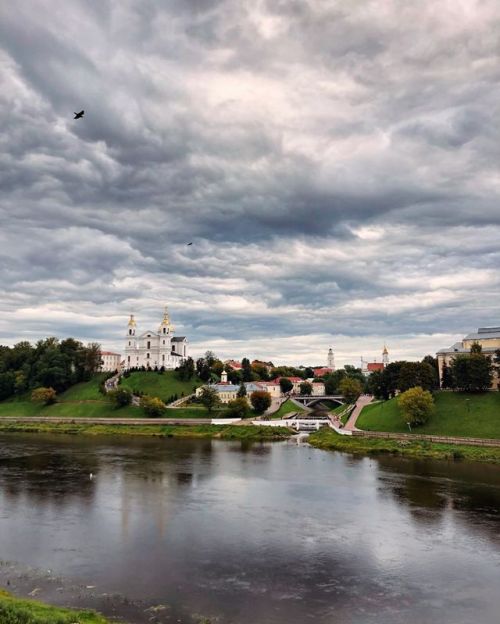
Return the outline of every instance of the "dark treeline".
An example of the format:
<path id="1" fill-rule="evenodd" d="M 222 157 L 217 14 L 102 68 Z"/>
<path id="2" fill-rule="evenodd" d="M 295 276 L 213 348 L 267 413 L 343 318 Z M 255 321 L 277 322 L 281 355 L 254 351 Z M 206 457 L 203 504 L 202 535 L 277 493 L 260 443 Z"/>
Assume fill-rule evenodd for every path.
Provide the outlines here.
<path id="1" fill-rule="evenodd" d="M 368 386 L 367 390 L 377 398 L 382 399 L 388 399 L 395 396 L 399 392 L 404 392 L 412 387 L 419 386 L 425 390 L 432 391 L 439 389 L 439 380 L 437 362 L 432 356 L 426 356 L 422 362 L 397 361 L 390 363 L 381 371 L 375 371 L 369 376 L 367 384 Z"/>
<path id="2" fill-rule="evenodd" d="M 77 382 L 89 380 L 93 374 L 98 371 L 101 365 L 101 354 L 100 345 L 96 343 L 91 343 L 86 346 L 71 337 L 61 341 L 53 336 L 39 341 L 34 345 L 25 340 L 11 347 L 0 345 L 0 401 L 16 395 L 21 395 L 37 387 L 52 387 L 58 394 Z"/>

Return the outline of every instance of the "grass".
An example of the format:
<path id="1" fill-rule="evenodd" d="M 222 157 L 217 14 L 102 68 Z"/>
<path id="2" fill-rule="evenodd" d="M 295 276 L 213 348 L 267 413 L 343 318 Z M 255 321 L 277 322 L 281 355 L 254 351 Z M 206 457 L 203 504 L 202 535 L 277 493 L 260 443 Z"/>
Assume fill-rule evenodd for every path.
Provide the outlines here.
<path id="1" fill-rule="evenodd" d="M 109 621 L 93 611 L 88 610 L 82 611 L 78 611 L 47 605 L 37 601 L 21 599 L 16 598 L 4 591 L 0 590 L 0 623 L 5 624 L 106 624 Z"/>
<path id="2" fill-rule="evenodd" d="M 162 374 L 153 371 L 145 372 L 132 372 L 128 378 L 123 377 L 120 385 L 133 391 L 140 391 L 147 395 L 157 397 L 166 402 L 172 396 L 177 394 L 180 399 L 183 393 L 186 396 L 192 394 L 195 389 L 204 383 L 198 377 L 194 377 L 188 381 L 182 381 L 178 379 L 176 371 L 166 371 Z"/>
<path id="3" fill-rule="evenodd" d="M 436 392 L 435 399 L 435 412 L 426 424 L 413 430 L 414 433 L 468 437 L 491 438 L 500 439 L 500 392 L 488 392 L 475 394 L 448 392 Z M 356 425 L 359 429 L 409 433 L 409 431 L 399 408 L 397 398 L 387 401 L 365 406 L 358 419 Z"/>
<path id="4" fill-rule="evenodd" d="M 412 442 L 347 436 L 340 435 L 330 429 L 324 428 L 317 432 L 311 433 L 308 439 L 309 443 L 318 448 L 364 455 L 389 454 L 405 456 L 416 458 L 477 461 L 493 463 L 500 463 L 500 448 L 431 443 L 427 441 L 416 440 Z"/>
<path id="5" fill-rule="evenodd" d="M 91 400 L 104 401 L 104 396 L 99 391 L 99 384 L 108 376 L 106 372 L 94 375 L 90 381 L 78 383 L 72 386 L 58 397 L 58 401 L 82 401 Z"/>
<path id="6" fill-rule="evenodd" d="M 298 406 L 290 400 L 288 398 L 280 407 L 276 412 L 272 414 L 271 419 L 281 419 L 286 418 L 289 414 L 299 412 L 304 412 L 305 410 L 301 407 Z"/>
<path id="7" fill-rule="evenodd" d="M 118 425 L 66 423 L 62 424 L 44 423 L 0 423 L 0 433 L 50 433 L 100 435 L 127 435 L 184 438 L 215 438 L 229 440 L 251 440 L 258 441 L 286 439 L 292 435 L 291 431 L 284 427 L 275 427 L 244 425 L 197 425 L 193 426 L 173 425 L 162 425 L 160 419 L 157 425 Z"/>

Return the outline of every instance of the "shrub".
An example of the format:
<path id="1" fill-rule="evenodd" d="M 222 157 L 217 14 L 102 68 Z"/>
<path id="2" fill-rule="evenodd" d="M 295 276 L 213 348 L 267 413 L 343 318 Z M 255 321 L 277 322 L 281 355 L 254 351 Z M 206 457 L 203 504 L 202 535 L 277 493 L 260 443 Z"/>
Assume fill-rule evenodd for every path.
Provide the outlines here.
<path id="1" fill-rule="evenodd" d="M 109 392 L 108 395 L 117 408 L 120 408 L 131 404 L 132 400 L 132 393 L 126 388 L 120 388 Z"/>
<path id="2" fill-rule="evenodd" d="M 425 424 L 428 420 L 432 413 L 434 408 L 434 400 L 431 393 L 418 386 L 406 391 L 399 396 L 398 402 L 406 422 L 413 426 Z"/>
<path id="3" fill-rule="evenodd" d="M 166 406 L 161 399 L 155 397 L 143 396 L 141 399 L 140 404 L 144 411 L 147 417 L 156 418 L 160 417 L 164 414 L 166 410 Z"/>
<path id="4" fill-rule="evenodd" d="M 343 396 L 348 403 L 353 403 L 357 400 L 361 393 L 363 389 L 360 381 L 354 378 L 350 377 L 344 377 L 339 383 L 338 387 L 339 391 Z"/>
<path id="5" fill-rule="evenodd" d="M 248 402 L 245 397 L 240 397 L 233 400 L 228 403 L 228 407 L 225 413 L 224 412 L 224 417 L 233 418 L 239 418 L 243 419 L 247 417 L 250 410 Z"/>
<path id="6" fill-rule="evenodd" d="M 50 405 L 56 403 L 56 391 L 52 388 L 40 387 L 33 390 L 31 396 L 32 402 L 38 403 L 42 403 L 46 405 Z"/>

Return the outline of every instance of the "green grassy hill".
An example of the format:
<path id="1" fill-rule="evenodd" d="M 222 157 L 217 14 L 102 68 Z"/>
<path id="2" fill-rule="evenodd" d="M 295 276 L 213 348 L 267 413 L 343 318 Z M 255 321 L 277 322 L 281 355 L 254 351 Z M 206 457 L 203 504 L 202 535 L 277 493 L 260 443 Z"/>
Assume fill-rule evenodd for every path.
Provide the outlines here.
<path id="1" fill-rule="evenodd" d="M 194 377 L 188 381 L 183 381 L 179 380 L 175 371 L 166 371 L 160 374 L 153 371 L 147 372 L 132 372 L 128 378 L 123 377 L 120 385 L 133 391 L 140 391 L 147 395 L 154 396 L 166 401 L 173 395 L 177 394 L 179 398 L 184 394 L 186 396 L 193 393 L 196 388 L 204 383 L 198 377 Z"/>
<path id="2" fill-rule="evenodd" d="M 72 401 L 93 400 L 104 401 L 104 396 L 99 391 L 99 384 L 108 376 L 107 373 L 101 373 L 93 376 L 91 380 L 87 382 L 82 382 L 74 385 L 67 390 L 58 397 L 58 401 Z"/>
<path id="3" fill-rule="evenodd" d="M 426 425 L 413 429 L 414 433 L 441 435 L 492 438 L 500 438 L 500 392 L 489 392 L 476 394 L 448 392 L 438 392 L 435 396 L 435 412 Z M 399 409 L 397 398 L 388 401 L 376 403 L 366 406 L 357 420 L 356 426 L 361 429 L 376 431 L 401 432 L 409 433 L 408 428 Z"/>
<path id="4" fill-rule="evenodd" d="M 290 414 L 298 412 L 304 412 L 305 410 L 288 399 L 284 402 L 276 412 L 272 414 L 272 419 L 280 419 L 287 418 Z"/>

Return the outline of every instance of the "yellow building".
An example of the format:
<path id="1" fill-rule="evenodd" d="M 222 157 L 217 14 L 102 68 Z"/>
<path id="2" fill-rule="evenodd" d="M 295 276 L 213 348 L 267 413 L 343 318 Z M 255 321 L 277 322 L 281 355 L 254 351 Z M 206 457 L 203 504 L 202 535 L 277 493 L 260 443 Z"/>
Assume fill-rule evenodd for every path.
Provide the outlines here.
<path id="1" fill-rule="evenodd" d="M 483 354 L 494 358 L 496 350 L 500 350 L 500 327 L 482 327 L 477 330 L 477 332 L 469 334 L 463 338 L 463 340 L 453 345 L 449 348 L 442 349 L 436 353 L 438 363 L 440 384 L 442 380 L 443 363 L 450 366 L 456 356 L 469 354 L 471 349 L 472 345 L 477 344 L 481 345 Z M 498 371 L 495 371 L 492 383 L 492 389 L 497 390 L 499 385 Z"/>

